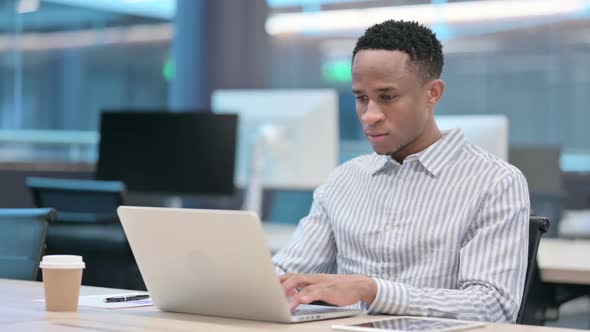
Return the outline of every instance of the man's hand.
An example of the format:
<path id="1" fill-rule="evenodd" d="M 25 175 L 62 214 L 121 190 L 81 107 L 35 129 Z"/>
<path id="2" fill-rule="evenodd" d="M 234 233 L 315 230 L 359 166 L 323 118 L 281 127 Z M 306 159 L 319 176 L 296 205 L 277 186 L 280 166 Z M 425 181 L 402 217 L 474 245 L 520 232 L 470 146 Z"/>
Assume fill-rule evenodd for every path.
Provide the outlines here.
<path id="1" fill-rule="evenodd" d="M 362 275 L 344 275 L 322 274 L 302 274 L 288 273 L 280 276 L 280 281 L 287 297 L 291 298 L 290 307 L 292 311 L 300 304 L 308 304 L 315 301 L 323 301 L 334 305 L 341 306 L 351 305 L 361 301 L 371 304 L 375 298 L 377 290 L 377 284 L 372 278 Z M 301 289 L 298 293 L 296 289 Z"/>

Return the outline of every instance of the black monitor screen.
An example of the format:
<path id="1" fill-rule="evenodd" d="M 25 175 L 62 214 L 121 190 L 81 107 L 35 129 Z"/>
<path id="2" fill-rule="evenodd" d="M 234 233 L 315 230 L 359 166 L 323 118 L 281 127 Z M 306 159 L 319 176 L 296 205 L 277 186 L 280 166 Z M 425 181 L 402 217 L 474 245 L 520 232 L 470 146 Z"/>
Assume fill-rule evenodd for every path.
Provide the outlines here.
<path id="1" fill-rule="evenodd" d="M 119 180 L 124 182 L 129 190 L 134 191 L 180 194 L 232 194 L 234 187 L 234 176 L 237 128 L 237 115 L 229 114 L 217 114 L 193 112 L 180 113 L 174 112 L 103 112 L 101 117 L 99 155 L 96 174 L 98 180 Z"/>

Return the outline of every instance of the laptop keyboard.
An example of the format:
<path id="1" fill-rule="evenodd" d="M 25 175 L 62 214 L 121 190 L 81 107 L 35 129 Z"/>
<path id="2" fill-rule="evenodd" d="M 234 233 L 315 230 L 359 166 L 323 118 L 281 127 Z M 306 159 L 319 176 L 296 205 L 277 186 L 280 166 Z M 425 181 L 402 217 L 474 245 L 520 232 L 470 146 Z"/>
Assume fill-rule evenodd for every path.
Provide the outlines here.
<path id="1" fill-rule="evenodd" d="M 301 305 L 297 307 L 297 308 L 293 313 L 293 315 L 297 316 L 298 315 L 307 315 L 316 314 L 329 313 L 341 311 L 344 309 L 340 308 L 334 307 L 321 306 L 305 305 Z"/>

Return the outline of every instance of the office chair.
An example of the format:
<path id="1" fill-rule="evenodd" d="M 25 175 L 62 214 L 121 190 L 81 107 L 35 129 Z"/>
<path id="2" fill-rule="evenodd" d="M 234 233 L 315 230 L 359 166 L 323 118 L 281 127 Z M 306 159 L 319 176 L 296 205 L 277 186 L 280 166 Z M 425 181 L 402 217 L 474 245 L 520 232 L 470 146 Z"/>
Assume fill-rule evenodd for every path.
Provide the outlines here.
<path id="1" fill-rule="evenodd" d="M 145 289 L 134 258 L 116 213 L 117 207 L 124 204 L 127 189 L 122 181 L 77 180 L 69 179 L 26 177 L 26 183 L 32 194 L 34 203 L 38 207 L 51 207 L 57 209 L 58 215 L 56 222 L 49 226 L 47 234 L 47 254 L 71 254 L 83 256 L 86 263 L 86 269 L 81 282 L 86 285 L 116 288 L 137 289 Z"/>
<path id="2" fill-rule="evenodd" d="M 548 301 L 551 297 L 550 290 L 543 285 L 540 276 L 540 271 L 537 262 L 537 254 L 541 236 L 549 230 L 549 219 L 539 216 L 530 216 L 529 233 L 528 263 L 527 267 L 525 283 L 523 295 L 519 311 L 516 322 L 517 324 L 538 325 L 544 325 L 545 319 L 545 309 L 549 306 Z"/>
<path id="3" fill-rule="evenodd" d="M 18 279 L 27 280 L 36 280 L 38 274 L 39 264 L 45 248 L 45 243 L 48 225 L 54 221 L 56 214 L 55 210 L 51 209 L 0 209 L 0 278 Z"/>
<path id="4" fill-rule="evenodd" d="M 125 186 L 121 181 L 106 181 L 84 180 L 51 178 L 27 177 L 26 184 L 33 196 L 33 201 L 36 206 L 41 207 L 54 207 L 59 213 L 57 222 L 62 223 L 118 223 L 116 212 L 117 207 L 123 204 L 126 191 Z"/>

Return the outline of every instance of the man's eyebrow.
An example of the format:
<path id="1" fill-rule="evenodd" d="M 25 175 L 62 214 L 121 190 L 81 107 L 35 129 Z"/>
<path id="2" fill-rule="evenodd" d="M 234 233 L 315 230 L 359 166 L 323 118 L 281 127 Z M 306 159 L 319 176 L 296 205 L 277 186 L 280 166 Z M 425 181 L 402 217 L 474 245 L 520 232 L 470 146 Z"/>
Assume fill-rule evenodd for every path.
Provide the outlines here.
<path id="1" fill-rule="evenodd" d="M 391 86 L 392 87 L 386 87 L 380 88 L 373 90 L 376 92 L 384 92 L 395 91 L 399 90 L 395 87 Z M 359 94 L 363 93 L 363 90 L 357 89 L 353 89 L 352 92 L 354 94 Z"/>
<path id="2" fill-rule="evenodd" d="M 390 86 L 392 87 L 385 87 L 377 89 L 374 91 L 381 92 L 386 92 L 399 90 L 397 88 Z"/>

